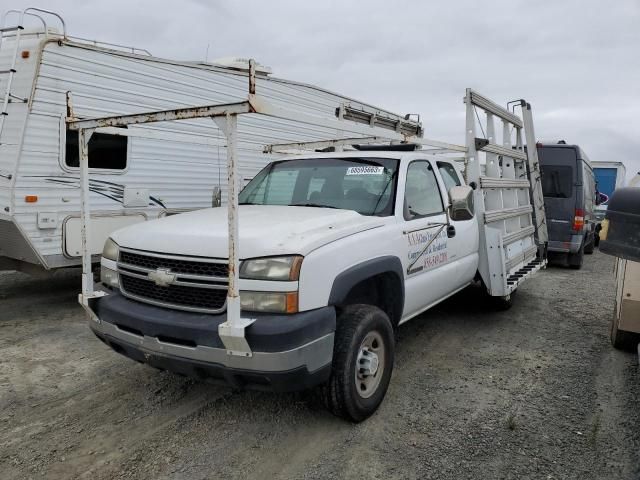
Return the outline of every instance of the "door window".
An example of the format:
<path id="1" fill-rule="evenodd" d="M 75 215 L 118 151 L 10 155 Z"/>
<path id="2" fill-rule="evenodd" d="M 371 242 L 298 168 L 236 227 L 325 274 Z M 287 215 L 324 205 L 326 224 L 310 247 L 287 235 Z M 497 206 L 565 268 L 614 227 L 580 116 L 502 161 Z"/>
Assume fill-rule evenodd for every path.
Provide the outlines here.
<path id="1" fill-rule="evenodd" d="M 445 185 L 447 192 L 454 186 L 460 186 L 461 184 L 458 174 L 455 168 L 452 164 L 444 162 L 437 162 L 438 169 Z"/>
<path id="2" fill-rule="evenodd" d="M 406 220 L 411 220 L 444 212 L 443 204 L 436 178 L 435 173 L 430 163 L 426 161 L 414 161 L 409 166 L 407 172 L 405 191 L 405 209 L 404 216 Z"/>

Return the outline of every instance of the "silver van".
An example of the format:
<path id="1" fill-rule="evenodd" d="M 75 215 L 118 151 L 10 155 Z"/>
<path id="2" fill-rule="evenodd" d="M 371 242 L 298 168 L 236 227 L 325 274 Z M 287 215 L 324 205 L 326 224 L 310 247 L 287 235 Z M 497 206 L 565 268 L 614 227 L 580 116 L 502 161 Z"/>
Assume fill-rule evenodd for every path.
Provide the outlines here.
<path id="1" fill-rule="evenodd" d="M 542 184 L 549 237 L 549 260 L 559 260 L 573 268 L 578 269 L 582 267 L 584 255 L 593 253 L 596 241 L 595 236 L 595 220 L 596 188 L 594 173 L 587 156 L 578 145 L 569 145 L 562 141 L 556 144 L 537 144 L 542 174 Z"/>

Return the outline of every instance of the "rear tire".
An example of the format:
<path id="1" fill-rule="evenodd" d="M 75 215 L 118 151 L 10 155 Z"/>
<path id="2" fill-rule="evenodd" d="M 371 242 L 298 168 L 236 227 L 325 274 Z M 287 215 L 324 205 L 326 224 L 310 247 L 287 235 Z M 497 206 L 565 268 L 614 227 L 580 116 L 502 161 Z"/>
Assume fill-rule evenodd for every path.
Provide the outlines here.
<path id="1" fill-rule="evenodd" d="M 513 306 L 514 300 L 517 290 L 513 290 L 510 295 L 499 297 L 490 297 L 490 300 L 492 308 L 497 311 L 504 311 L 508 310 Z"/>
<path id="2" fill-rule="evenodd" d="M 504 311 L 508 310 L 512 307 L 514 302 L 514 298 L 517 292 L 517 289 L 513 290 L 509 295 L 505 296 L 493 296 L 489 294 L 489 289 L 481 278 L 480 282 L 480 286 L 483 290 L 487 305 L 494 311 Z"/>
<path id="3" fill-rule="evenodd" d="M 578 252 L 573 254 L 569 252 L 567 259 L 569 267 L 577 270 L 582 268 L 584 257 L 585 250 L 584 239 Z"/>
<path id="4" fill-rule="evenodd" d="M 586 245 L 584 249 L 584 253 L 589 255 L 594 253 L 595 247 L 595 233 L 592 237 L 590 242 Z"/>
<path id="5" fill-rule="evenodd" d="M 394 331 L 388 316 L 377 307 L 368 305 L 352 305 L 344 308 L 338 317 L 335 338 L 332 371 L 330 379 L 322 388 L 323 397 L 327 408 L 335 415 L 354 422 L 361 422 L 373 414 L 382 402 L 389 384 L 393 368 L 395 348 Z"/>
<path id="6" fill-rule="evenodd" d="M 614 348 L 626 351 L 636 351 L 637 347 L 640 342 L 640 336 L 639 334 L 618 329 L 616 315 L 611 315 L 610 336 L 611 342 Z"/>

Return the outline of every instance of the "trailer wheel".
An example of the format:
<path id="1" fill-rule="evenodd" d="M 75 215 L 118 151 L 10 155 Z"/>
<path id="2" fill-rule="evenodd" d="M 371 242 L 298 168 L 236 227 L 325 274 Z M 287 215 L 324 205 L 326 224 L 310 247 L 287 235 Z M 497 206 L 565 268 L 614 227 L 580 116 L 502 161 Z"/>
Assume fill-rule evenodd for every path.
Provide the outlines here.
<path id="1" fill-rule="evenodd" d="M 640 336 L 639 334 L 618 329 L 616 314 L 611 316 L 610 335 L 611 342 L 614 348 L 626 351 L 635 351 L 640 341 Z"/>
<path id="2" fill-rule="evenodd" d="M 334 415 L 356 422 L 361 422 L 374 413 L 382 402 L 390 381 L 394 360 L 394 331 L 388 316 L 377 307 L 366 305 L 352 305 L 344 308 L 338 317 L 334 348 L 333 365 L 330 380 L 322 387 L 324 400 L 327 407 Z"/>

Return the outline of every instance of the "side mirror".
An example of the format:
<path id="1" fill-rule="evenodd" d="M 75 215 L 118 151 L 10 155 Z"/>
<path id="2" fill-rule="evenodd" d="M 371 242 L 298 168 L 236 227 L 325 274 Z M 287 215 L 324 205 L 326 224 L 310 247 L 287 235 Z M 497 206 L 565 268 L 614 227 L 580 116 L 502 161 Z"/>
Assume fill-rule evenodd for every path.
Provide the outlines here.
<path id="1" fill-rule="evenodd" d="M 469 220 L 473 218 L 474 214 L 473 189 L 469 186 L 454 186 L 448 191 L 450 204 L 449 211 L 449 215 L 452 220 L 456 221 Z"/>
<path id="2" fill-rule="evenodd" d="M 215 186 L 213 189 L 212 198 L 212 207 L 220 207 L 221 205 L 221 190 L 219 186 Z"/>
<path id="3" fill-rule="evenodd" d="M 596 192 L 596 202 L 595 202 L 597 206 L 602 204 L 608 201 L 609 199 L 607 195 L 603 193 L 599 192 Z"/>

